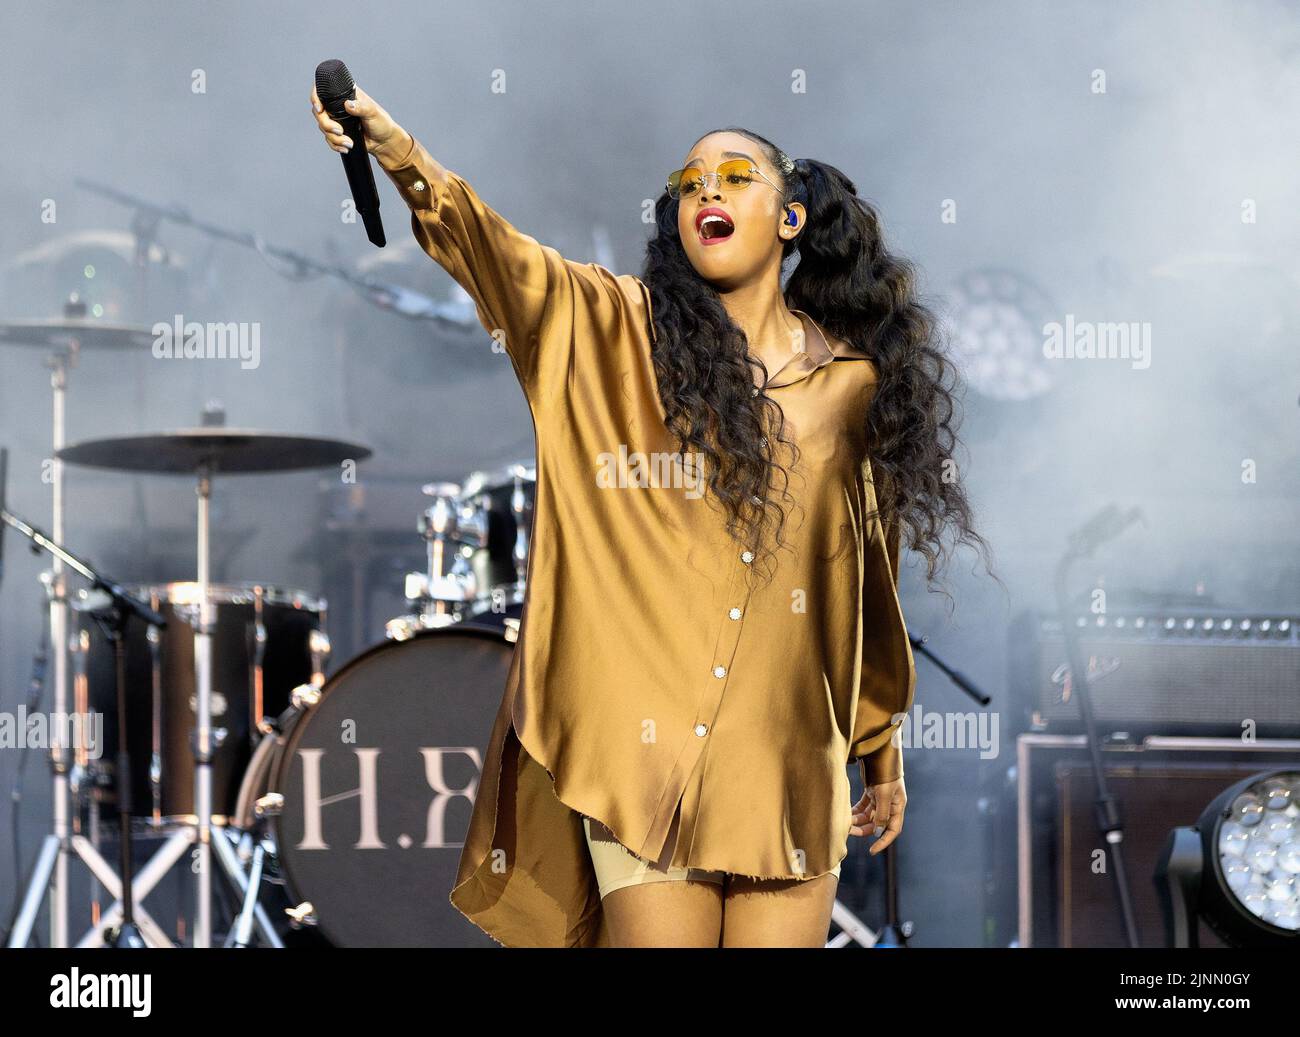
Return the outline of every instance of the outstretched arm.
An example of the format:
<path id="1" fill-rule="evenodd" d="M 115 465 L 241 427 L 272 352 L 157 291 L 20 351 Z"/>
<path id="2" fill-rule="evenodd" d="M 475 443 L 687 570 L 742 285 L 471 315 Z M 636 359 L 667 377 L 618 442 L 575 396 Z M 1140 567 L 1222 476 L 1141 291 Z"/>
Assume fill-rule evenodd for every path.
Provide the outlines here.
<path id="1" fill-rule="evenodd" d="M 356 104 L 348 107 L 363 120 L 367 149 L 376 157 L 411 210 L 411 227 L 422 248 L 464 288 L 476 305 L 480 322 L 510 359 L 535 411 L 564 391 L 575 348 L 595 348 L 600 334 L 575 336 L 579 319 L 585 331 L 616 333 L 620 322 L 644 317 L 643 285 L 630 275 L 617 276 L 597 264 L 572 262 L 517 229 L 483 201 L 465 180 L 436 161 L 419 142 L 358 87 Z M 327 112 L 317 112 L 317 122 L 333 150 L 341 150 L 348 144 Z"/>

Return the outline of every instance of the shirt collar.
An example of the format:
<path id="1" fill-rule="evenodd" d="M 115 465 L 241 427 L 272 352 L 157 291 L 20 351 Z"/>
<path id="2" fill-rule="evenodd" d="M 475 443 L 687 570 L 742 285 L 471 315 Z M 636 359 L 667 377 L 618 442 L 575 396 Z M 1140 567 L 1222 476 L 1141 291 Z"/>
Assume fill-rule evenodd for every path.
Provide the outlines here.
<path id="1" fill-rule="evenodd" d="M 831 344 L 820 327 L 805 311 L 791 307 L 791 312 L 799 316 L 804 325 L 806 349 L 793 355 L 790 360 L 769 378 L 766 384 L 767 389 L 778 388 L 802 380 L 814 371 L 826 366 L 836 359 L 868 359 L 866 355 L 838 342 Z"/>

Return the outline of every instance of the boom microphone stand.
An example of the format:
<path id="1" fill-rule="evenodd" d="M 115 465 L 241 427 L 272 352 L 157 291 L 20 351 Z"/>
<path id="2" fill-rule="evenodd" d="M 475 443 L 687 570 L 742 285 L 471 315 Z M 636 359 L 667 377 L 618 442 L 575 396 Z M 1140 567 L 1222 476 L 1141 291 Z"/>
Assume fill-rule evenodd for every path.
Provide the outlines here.
<path id="1" fill-rule="evenodd" d="M 1129 947 L 1140 947 L 1136 920 L 1128 884 L 1123 846 L 1124 826 L 1118 805 L 1107 784 L 1100 754 L 1100 745 L 1091 698 L 1091 680 L 1079 640 L 1078 629 L 1069 621 L 1068 574 L 1074 562 L 1090 556 L 1098 546 L 1117 535 L 1142 515 L 1136 508 L 1122 515 L 1116 506 L 1110 505 L 1095 515 L 1082 527 L 1071 534 L 1067 551 L 1059 563 L 1056 572 L 1055 591 L 1069 665 L 1070 687 L 1078 698 L 1097 796 L 1095 804 L 1098 829 L 1106 841 L 1120 917 Z"/>
<path id="2" fill-rule="evenodd" d="M 56 564 L 77 572 L 110 597 L 112 603 L 107 616 L 95 616 L 114 646 L 118 726 L 117 791 L 119 812 L 120 876 L 113 876 L 111 869 L 92 844 L 80 837 L 64 840 L 58 831 L 47 836 L 28 886 L 10 940 L 10 947 L 21 947 L 27 944 L 44 893 L 57 862 L 63 862 L 68 848 L 79 855 L 95 875 L 113 892 L 115 877 L 122 918 L 109 941 L 113 946 L 139 948 L 147 945 L 136 919 L 137 909 L 133 894 L 133 874 L 130 823 L 130 765 L 127 739 L 125 653 L 122 636 L 128 616 L 134 614 L 155 629 L 167 625 L 164 617 L 54 541 L 4 508 L 0 508 L 0 522 L 12 527 L 53 556 Z M 155 941 L 170 943 L 141 907 L 138 912 Z M 55 725 L 51 725 L 53 738 L 63 750 L 61 737 L 53 734 Z M 66 945 L 66 912 L 59 920 L 65 928 Z M 66 799 L 63 833 L 66 837 Z M 66 770 L 61 773 L 66 791 Z M 56 708 L 56 715 L 68 715 Z"/>

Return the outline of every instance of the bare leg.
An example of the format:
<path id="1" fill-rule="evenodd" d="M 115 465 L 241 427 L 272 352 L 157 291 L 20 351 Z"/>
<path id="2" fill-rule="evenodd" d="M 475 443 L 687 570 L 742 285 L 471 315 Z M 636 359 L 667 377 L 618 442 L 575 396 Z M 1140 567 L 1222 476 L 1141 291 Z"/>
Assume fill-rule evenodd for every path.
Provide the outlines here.
<path id="1" fill-rule="evenodd" d="M 715 883 L 685 880 L 655 882 L 628 886 L 611 891 L 601 903 L 606 914 L 612 944 L 616 947 L 718 947 L 722 920 L 722 886 Z"/>
<path id="2" fill-rule="evenodd" d="M 762 880 L 733 875 L 728 876 L 724 897 L 722 935 L 722 947 L 823 947 L 828 938 L 833 906 L 838 885 L 838 877 L 832 873 L 806 880 Z"/>
<path id="3" fill-rule="evenodd" d="M 611 942 L 614 947 L 718 947 L 721 932 L 723 887 L 721 883 L 681 879 L 637 883 L 612 890 L 602 900 Z M 680 805 L 671 823 L 663 859 L 663 868 L 667 869 L 679 833 Z M 591 828 L 593 841 L 614 843 L 613 836 L 598 822 L 592 822 Z"/>

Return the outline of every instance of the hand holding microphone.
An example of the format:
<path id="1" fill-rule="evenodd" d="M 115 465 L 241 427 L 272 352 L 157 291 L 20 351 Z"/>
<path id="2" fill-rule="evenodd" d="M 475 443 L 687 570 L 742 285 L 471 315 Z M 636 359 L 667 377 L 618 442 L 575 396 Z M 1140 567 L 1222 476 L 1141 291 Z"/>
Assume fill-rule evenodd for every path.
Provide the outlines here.
<path id="1" fill-rule="evenodd" d="M 403 144 L 409 146 L 409 134 L 393 120 L 390 115 L 360 88 L 355 86 L 355 107 L 346 107 L 345 111 L 358 118 L 362 126 L 367 151 L 383 161 L 382 157 L 400 158 L 404 151 Z M 352 142 L 339 122 L 334 119 L 321 103 L 314 86 L 310 95 L 318 126 L 331 149 L 340 153 L 346 153 Z"/>
<path id="2" fill-rule="evenodd" d="M 410 135 L 391 118 L 386 111 L 355 85 L 350 73 L 341 61 L 331 60 L 320 63 L 316 71 L 316 80 L 311 93 L 311 103 L 318 127 L 332 150 L 341 154 L 354 202 L 364 222 L 369 240 L 383 248 L 385 240 L 379 216 L 379 202 L 368 154 L 374 154 L 382 163 L 402 158 L 410 144 Z M 364 144 L 364 150 L 355 147 L 358 141 Z"/>

